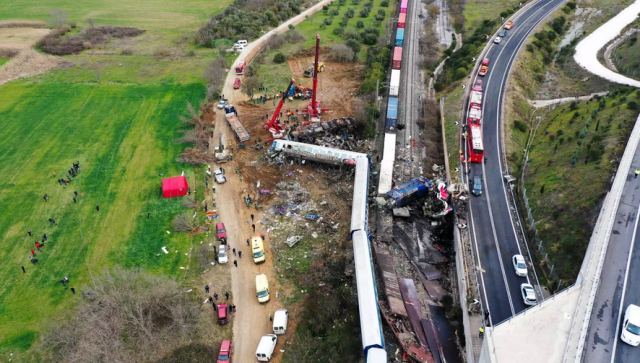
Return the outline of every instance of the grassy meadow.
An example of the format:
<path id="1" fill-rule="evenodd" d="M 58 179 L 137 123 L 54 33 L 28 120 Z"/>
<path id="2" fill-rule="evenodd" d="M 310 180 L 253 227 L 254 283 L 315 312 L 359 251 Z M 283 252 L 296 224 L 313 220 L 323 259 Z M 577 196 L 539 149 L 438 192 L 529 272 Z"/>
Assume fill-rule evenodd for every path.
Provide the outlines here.
<path id="1" fill-rule="evenodd" d="M 137 38 L 115 40 L 77 55 L 63 57 L 68 66 L 31 79 L 15 81 L 0 87 L 0 156 L 0 170 L 6 176 L 0 184 L 0 259 L 0 276 L 5 282 L 0 289 L 0 361 L 28 359 L 28 351 L 52 321 L 63 317 L 86 290 L 91 277 L 112 266 L 121 266 L 168 274 L 179 279 L 190 278 L 201 272 L 195 245 L 203 236 L 170 233 L 172 218 L 186 210 L 179 199 L 163 199 L 160 195 L 161 178 L 185 171 L 196 197 L 203 194 L 202 171 L 175 161 L 185 145 L 177 142 L 184 126 L 179 117 L 187 115 L 188 103 L 197 109 L 205 97 L 204 70 L 217 53 L 213 50 L 195 48 L 191 36 L 209 16 L 224 9 L 232 0 L 209 1 L 191 0 L 178 2 L 153 0 L 129 1 L 116 0 L 75 2 L 66 0 L 39 2 L 18 0 L 0 3 L 0 19 L 52 21 L 61 16 L 83 28 L 89 26 L 89 19 L 97 25 L 135 26 L 147 31 Z M 56 181 L 65 177 L 74 160 L 80 162 L 80 174 L 65 188 Z M 45 232 L 49 240 L 37 255 L 39 262 L 33 266 L 29 260 L 30 250 Z M 58 282 L 67 274 L 78 293 L 74 295 Z M 73 191 L 80 193 L 76 204 L 73 200 Z M 164 245 L 170 250 L 168 255 L 160 250 Z M 55 218 L 57 225 L 50 225 L 48 218 Z M 46 193 L 50 197 L 47 203 L 41 197 Z"/>

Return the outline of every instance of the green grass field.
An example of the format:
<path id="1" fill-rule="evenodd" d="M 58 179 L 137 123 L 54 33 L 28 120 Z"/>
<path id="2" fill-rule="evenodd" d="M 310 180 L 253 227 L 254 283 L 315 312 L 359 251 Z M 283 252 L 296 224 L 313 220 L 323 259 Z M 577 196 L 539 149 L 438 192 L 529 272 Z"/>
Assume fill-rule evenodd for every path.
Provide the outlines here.
<path id="1" fill-rule="evenodd" d="M 185 146 L 177 142 L 183 127 L 179 116 L 186 115 L 188 102 L 197 109 L 204 98 L 203 70 L 216 54 L 214 50 L 194 48 L 191 36 L 213 13 L 223 10 L 232 0 L 210 1 L 194 0 L 179 2 L 145 0 L 132 2 L 119 0 L 77 2 L 58 0 L 42 3 L 20 0 L 0 3 L 0 19 L 50 20 L 51 9 L 61 9 L 80 27 L 86 27 L 89 18 L 99 25 L 137 26 L 148 31 L 138 38 L 110 42 L 93 51 L 66 57 L 73 65 L 31 79 L 12 82 L 0 87 L 0 124 L 3 130 L 0 136 L 0 170 L 6 176 L 0 184 L 0 258 L 0 276 L 5 282 L 0 289 L 0 361 L 28 359 L 29 349 L 51 322 L 64 316 L 90 285 L 90 278 L 113 266 L 140 268 L 182 279 L 192 278 L 201 271 L 196 246 L 204 236 L 171 232 L 171 222 L 176 215 L 187 211 L 178 199 L 164 200 L 160 195 L 161 178 L 185 171 L 197 199 L 203 193 L 202 170 L 177 163 L 176 158 Z M 80 173 L 70 186 L 62 187 L 57 182 L 77 159 L 80 163 Z M 35 242 L 45 232 L 50 240 L 38 255 L 39 263 L 33 266 L 28 259 Z M 66 274 L 79 292 L 75 296 L 57 282 Z M 171 49 L 172 56 L 156 55 L 157 49 Z M 73 203 L 73 191 L 79 191 L 78 203 Z M 57 219 L 58 226 L 49 225 L 49 217 Z M 123 49 L 132 49 L 132 55 L 120 54 Z M 49 194 L 49 201 L 44 203 L 43 193 Z M 161 253 L 164 245 L 170 254 Z M 28 272 L 20 272 L 23 264 Z"/>
<path id="2" fill-rule="evenodd" d="M 503 11 L 511 8 L 523 1 L 515 0 L 470 0 L 465 2 L 463 14 L 464 16 L 464 27 L 467 31 L 472 30 L 479 26 L 482 21 L 489 19 L 499 19 L 499 14 Z"/>
<path id="3" fill-rule="evenodd" d="M 631 36 L 613 52 L 612 58 L 614 63 L 620 72 L 630 77 L 637 79 L 640 75 L 640 60 L 638 56 L 640 53 L 640 45 L 637 41 L 638 35 L 637 33 Z"/>
<path id="4" fill-rule="evenodd" d="M 98 274 L 106 267 L 117 265 L 142 268 L 182 275 L 180 266 L 189 267 L 190 259 L 183 253 L 188 252 L 193 239 L 185 234 L 175 237 L 166 234 L 173 215 L 182 210 L 179 200 L 165 200 L 158 195 L 161 177 L 179 173 L 181 169 L 174 160 L 182 145 L 176 143 L 180 127 L 179 116 L 185 113 L 187 101 L 197 105 L 204 95 L 204 87 L 200 85 L 102 85 L 17 82 L 0 87 L 0 96 L 4 101 L 0 107 L 0 122 L 3 132 L 0 138 L 0 171 L 6 176 L 0 187 L 0 203 L 3 217 L 0 221 L 1 253 L 0 278 L 13 283 L 5 283 L 0 291 L 0 349 L 27 348 L 47 320 L 73 304 L 77 298 L 56 282 L 68 274 L 80 292 L 92 274 Z M 68 187 L 62 187 L 57 182 L 76 159 L 81 163 L 80 175 Z M 32 266 L 28 259 L 35 240 L 39 240 L 44 232 L 50 240 L 38 255 L 39 263 Z M 172 251 L 169 255 L 161 254 L 161 246 L 168 246 Z M 73 191 L 79 191 L 79 203 L 72 203 Z M 57 219 L 58 226 L 49 225 L 48 217 Z M 43 193 L 50 195 L 48 203 L 42 200 Z M 27 274 L 21 274 L 20 265 L 26 266 Z M 26 235 L 29 230 L 33 231 L 34 237 Z"/>
<path id="5" fill-rule="evenodd" d="M 306 39 L 302 42 L 285 44 L 278 49 L 266 52 L 264 56 L 264 63 L 258 65 L 258 73 L 265 87 L 276 92 L 281 92 L 286 86 L 291 78 L 291 72 L 287 63 L 277 64 L 273 62 L 273 58 L 276 53 L 282 53 L 286 55 L 292 55 L 303 49 L 311 51 L 315 44 L 315 37 L 316 33 L 320 35 L 322 48 L 328 48 L 336 44 L 344 44 L 345 40 L 342 36 L 334 33 L 335 29 L 344 29 L 344 33 L 352 32 L 359 33 L 368 28 L 375 28 L 379 30 L 381 38 L 386 39 L 391 36 L 392 26 L 397 6 L 397 1 L 388 1 L 388 6 L 381 6 L 382 0 L 376 0 L 367 18 L 360 17 L 359 13 L 364 7 L 365 1 L 359 1 L 355 6 L 351 0 L 347 0 L 342 6 L 337 0 L 330 4 L 327 11 L 320 11 L 296 26 L 296 30 Z M 346 26 L 339 25 L 344 15 L 350 8 L 354 10 L 354 16 L 349 19 Z M 361 49 L 358 54 L 360 61 L 365 62 L 367 45 L 361 44 Z M 386 14 L 379 27 L 376 22 L 375 17 L 379 10 L 383 10 Z M 330 26 L 324 23 L 326 19 L 332 19 Z M 357 27 L 359 20 L 363 25 L 362 29 Z"/>
<path id="6" fill-rule="evenodd" d="M 5 57 L 0 57 L 0 67 L 9 61 L 9 58 Z"/>

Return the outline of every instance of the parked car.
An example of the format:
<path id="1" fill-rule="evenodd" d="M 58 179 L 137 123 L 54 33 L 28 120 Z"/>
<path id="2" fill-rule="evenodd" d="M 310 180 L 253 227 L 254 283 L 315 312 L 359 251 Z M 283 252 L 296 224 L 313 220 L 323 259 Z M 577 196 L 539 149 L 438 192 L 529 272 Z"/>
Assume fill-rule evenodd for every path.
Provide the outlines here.
<path id="1" fill-rule="evenodd" d="M 226 325 L 228 322 L 228 305 L 226 304 L 217 304 L 217 316 L 218 324 L 221 325 Z"/>
<path id="2" fill-rule="evenodd" d="M 241 51 L 242 50 L 247 46 L 248 42 L 247 40 L 239 40 L 233 45 L 233 49 L 237 51 Z"/>
<path id="3" fill-rule="evenodd" d="M 275 311 L 273 318 L 273 327 L 272 327 L 274 334 L 281 335 L 286 333 L 287 326 L 288 322 L 288 311 L 285 309 L 279 309 Z"/>
<path id="4" fill-rule="evenodd" d="M 223 264 L 229 263 L 228 262 L 228 254 L 227 245 L 225 244 L 220 244 L 218 250 L 218 263 Z"/>
<path id="5" fill-rule="evenodd" d="M 216 363 L 231 363 L 232 351 L 232 344 L 231 340 L 226 339 L 221 342 L 221 343 Z"/>
<path id="6" fill-rule="evenodd" d="M 253 259 L 256 264 L 260 263 L 265 261 L 265 257 L 263 240 L 262 237 L 258 236 L 254 236 L 251 240 L 252 252 Z"/>
<path id="7" fill-rule="evenodd" d="M 513 21 L 512 20 L 508 20 L 504 25 L 504 29 L 509 30 L 511 29 L 513 25 Z"/>
<path id="8" fill-rule="evenodd" d="M 625 311 L 624 319 L 622 327 L 622 331 L 620 337 L 622 341 L 630 345 L 634 346 L 638 346 L 640 343 L 640 306 L 630 304 Z"/>
<path id="9" fill-rule="evenodd" d="M 227 101 L 223 99 L 220 99 L 217 104 L 216 106 L 218 109 L 222 109 L 227 105 Z"/>
<path id="10" fill-rule="evenodd" d="M 270 299 L 269 290 L 269 286 L 267 276 L 264 274 L 256 275 L 256 295 L 258 302 L 263 303 L 267 303 Z"/>
<path id="11" fill-rule="evenodd" d="M 233 85 L 233 88 L 236 89 L 240 89 L 241 85 L 241 81 L 240 78 L 235 78 Z"/>
<path id="12" fill-rule="evenodd" d="M 222 184 L 226 182 L 226 177 L 222 168 L 219 167 L 214 170 L 214 176 L 215 180 L 218 184 Z"/>
<path id="13" fill-rule="evenodd" d="M 216 223 L 216 236 L 218 240 L 222 243 L 226 243 L 227 237 L 226 229 L 224 223 L 220 222 Z"/>
<path id="14" fill-rule="evenodd" d="M 258 345 L 256 351 L 256 357 L 258 361 L 267 362 L 271 359 L 277 343 L 277 336 L 274 334 L 269 334 L 261 337 Z"/>
<path id="15" fill-rule="evenodd" d="M 512 257 L 513 266 L 516 274 L 517 275 L 522 277 L 526 277 L 528 272 L 524 257 L 519 254 L 517 254 Z"/>
<path id="16" fill-rule="evenodd" d="M 472 189 L 471 191 L 473 195 L 478 196 L 482 195 L 482 180 L 481 176 L 477 175 L 473 175 L 472 185 Z"/>
<path id="17" fill-rule="evenodd" d="M 533 306 L 537 304 L 537 298 L 535 292 L 535 291 L 532 285 L 527 283 L 523 283 L 520 287 L 523 300 L 524 304 L 531 306 Z"/>
<path id="18" fill-rule="evenodd" d="M 498 44 L 501 43 L 502 39 L 500 36 L 496 36 L 493 41 L 494 44 Z"/>

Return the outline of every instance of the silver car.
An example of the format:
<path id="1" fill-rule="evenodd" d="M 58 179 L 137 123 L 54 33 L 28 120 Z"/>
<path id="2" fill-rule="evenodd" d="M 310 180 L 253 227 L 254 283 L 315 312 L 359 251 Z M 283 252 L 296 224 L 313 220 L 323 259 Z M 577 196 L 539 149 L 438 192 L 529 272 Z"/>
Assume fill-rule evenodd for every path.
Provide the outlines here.
<path id="1" fill-rule="evenodd" d="M 218 184 L 222 184 L 226 182 L 226 177 L 222 168 L 219 167 L 214 170 L 214 176 L 215 180 Z"/>
<path id="2" fill-rule="evenodd" d="M 535 291 L 532 285 L 527 283 L 523 283 L 520 287 L 524 304 L 531 306 L 537 305 L 537 298 L 535 292 Z"/>

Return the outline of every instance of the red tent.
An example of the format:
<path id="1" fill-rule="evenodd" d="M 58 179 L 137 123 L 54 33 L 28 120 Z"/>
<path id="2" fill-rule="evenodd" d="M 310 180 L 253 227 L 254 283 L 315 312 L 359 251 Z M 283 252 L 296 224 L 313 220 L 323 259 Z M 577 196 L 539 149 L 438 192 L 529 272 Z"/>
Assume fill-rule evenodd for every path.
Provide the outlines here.
<path id="1" fill-rule="evenodd" d="M 188 193 L 189 187 L 185 176 L 174 176 L 176 177 L 162 178 L 162 194 L 164 198 L 180 197 L 185 195 Z"/>

